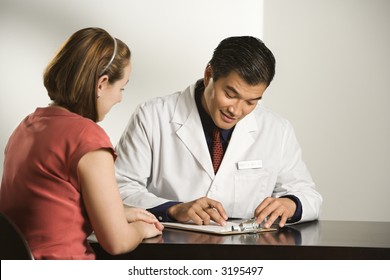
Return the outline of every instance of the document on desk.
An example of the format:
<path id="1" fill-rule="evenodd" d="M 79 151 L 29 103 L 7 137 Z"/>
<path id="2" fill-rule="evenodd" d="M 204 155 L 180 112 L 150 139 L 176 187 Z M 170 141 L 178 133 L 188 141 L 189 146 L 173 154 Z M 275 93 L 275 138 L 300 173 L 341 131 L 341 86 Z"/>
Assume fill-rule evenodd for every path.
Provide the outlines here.
<path id="1" fill-rule="evenodd" d="M 265 232 L 276 231 L 278 227 L 265 228 L 257 226 L 253 227 L 252 226 L 246 227 L 244 222 L 237 221 L 239 222 L 233 221 L 227 221 L 226 226 L 222 226 L 212 222 L 208 225 L 197 225 L 193 223 L 188 223 L 166 222 L 161 223 L 167 228 L 170 228 L 184 230 L 199 232 L 212 234 L 223 235 L 245 234 L 248 233 L 260 233 Z"/>

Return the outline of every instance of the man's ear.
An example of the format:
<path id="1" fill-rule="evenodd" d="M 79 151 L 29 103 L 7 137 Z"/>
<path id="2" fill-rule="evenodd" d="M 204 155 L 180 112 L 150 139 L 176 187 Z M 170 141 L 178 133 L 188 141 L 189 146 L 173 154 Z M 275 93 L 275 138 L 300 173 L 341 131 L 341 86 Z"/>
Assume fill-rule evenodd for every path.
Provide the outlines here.
<path id="1" fill-rule="evenodd" d="M 98 79 L 97 88 L 97 98 L 99 98 L 102 94 L 105 88 L 106 88 L 109 81 L 108 75 L 104 75 L 102 76 Z"/>
<path id="2" fill-rule="evenodd" d="M 205 69 L 204 74 L 204 85 L 206 88 L 212 78 L 213 74 L 212 69 L 210 64 L 208 64 Z"/>

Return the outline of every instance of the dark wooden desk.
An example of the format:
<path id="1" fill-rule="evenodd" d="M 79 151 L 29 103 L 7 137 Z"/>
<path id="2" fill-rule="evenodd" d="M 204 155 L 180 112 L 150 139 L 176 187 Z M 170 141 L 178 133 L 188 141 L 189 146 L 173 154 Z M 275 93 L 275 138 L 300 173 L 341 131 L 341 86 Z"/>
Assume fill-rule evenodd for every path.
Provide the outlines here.
<path id="1" fill-rule="evenodd" d="M 274 232 L 268 232 L 260 234 L 250 234 L 222 236 L 170 229 L 165 229 L 162 236 L 146 240 L 130 253 L 114 256 L 108 254 L 96 243 L 91 243 L 99 259 L 135 259 L 139 260 L 148 259 L 156 260 L 163 259 L 182 259 L 186 260 L 203 259 L 227 259 L 231 260 L 240 259 L 263 259 L 286 260 L 291 259 L 306 260 L 349 259 L 353 260 L 360 259 L 390 259 L 390 223 L 383 222 L 323 221 L 316 221 L 287 227 Z"/>

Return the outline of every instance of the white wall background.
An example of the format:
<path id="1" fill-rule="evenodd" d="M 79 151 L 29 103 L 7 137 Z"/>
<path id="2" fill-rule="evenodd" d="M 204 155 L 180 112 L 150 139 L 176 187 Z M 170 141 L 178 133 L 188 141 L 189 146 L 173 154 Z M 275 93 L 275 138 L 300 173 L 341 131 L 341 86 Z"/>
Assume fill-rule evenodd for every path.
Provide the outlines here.
<path id="1" fill-rule="evenodd" d="M 287 117 L 293 124 L 302 147 L 305 160 L 324 198 L 321 219 L 349 220 L 390 221 L 390 185 L 389 181 L 390 157 L 390 89 L 389 85 L 390 71 L 390 0 L 264 0 L 264 38 L 277 58 L 277 75 L 265 98 L 267 105 Z"/>
<path id="2" fill-rule="evenodd" d="M 105 128 L 115 146 L 132 112 L 137 104 L 152 97 L 169 94 L 183 89 L 203 76 L 203 71 L 211 57 L 214 49 L 222 39 L 229 36 L 250 34 L 262 38 L 262 16 L 263 2 L 258 0 L 237 1 L 233 0 L 198 0 L 194 1 L 184 0 L 113 0 L 108 1 L 98 0 L 34 0 L 30 1 L 18 0 L 0 0 L 0 73 L 2 82 L 0 84 L 0 158 L 1 166 L 0 171 L 2 176 L 3 151 L 9 136 L 22 119 L 39 106 L 45 106 L 50 102 L 42 81 L 42 74 L 46 66 L 65 39 L 77 30 L 85 27 L 96 26 L 106 29 L 110 33 L 128 44 L 132 52 L 132 62 L 133 70 L 121 104 L 116 105 L 101 124 Z"/>
<path id="3" fill-rule="evenodd" d="M 56 1 L 44 0 L 25 1 L 19 0 L 0 0 L 0 75 L 0 162 L 3 162 L 3 151 L 9 136 L 23 117 L 39 106 L 47 105 L 49 100 L 42 84 L 42 74 L 45 67 L 63 41 L 76 30 L 89 26 L 102 27 L 128 44 L 133 52 L 133 72 L 122 103 L 116 106 L 101 124 L 110 136 L 113 143 L 117 142 L 133 110 L 137 104 L 152 97 L 168 94 L 182 89 L 202 76 L 203 70 L 219 40 L 232 35 L 253 35 L 262 38 L 275 54 L 277 61 L 277 76 L 264 97 L 265 104 L 288 118 L 293 123 L 302 146 L 305 160 L 325 200 L 321 219 L 344 220 L 390 221 L 390 204 L 386 201 L 390 194 L 390 186 L 387 181 L 390 153 L 389 109 L 390 97 L 387 82 L 390 72 L 390 37 L 390 2 L 385 0 L 246 0 L 242 1 L 228 0 L 137 0 L 85 1 L 69 0 Z"/>

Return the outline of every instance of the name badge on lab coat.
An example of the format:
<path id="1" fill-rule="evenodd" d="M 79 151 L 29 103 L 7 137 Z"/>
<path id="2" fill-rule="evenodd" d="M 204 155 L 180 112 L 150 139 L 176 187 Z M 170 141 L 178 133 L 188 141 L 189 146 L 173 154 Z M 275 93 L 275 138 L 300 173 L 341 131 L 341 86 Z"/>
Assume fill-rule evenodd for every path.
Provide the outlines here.
<path id="1" fill-rule="evenodd" d="M 252 161 L 242 161 L 238 162 L 238 168 L 239 170 L 248 169 L 255 169 L 262 168 L 262 160 L 254 160 Z"/>

